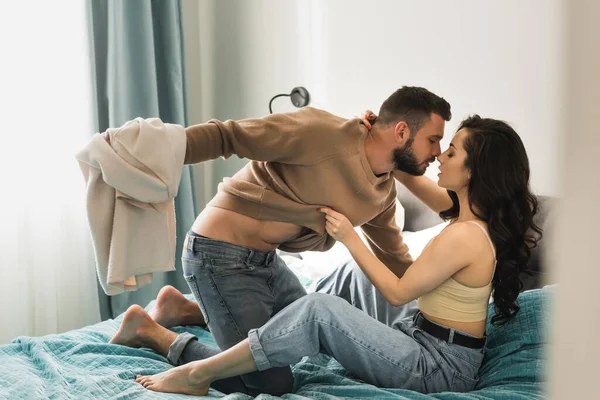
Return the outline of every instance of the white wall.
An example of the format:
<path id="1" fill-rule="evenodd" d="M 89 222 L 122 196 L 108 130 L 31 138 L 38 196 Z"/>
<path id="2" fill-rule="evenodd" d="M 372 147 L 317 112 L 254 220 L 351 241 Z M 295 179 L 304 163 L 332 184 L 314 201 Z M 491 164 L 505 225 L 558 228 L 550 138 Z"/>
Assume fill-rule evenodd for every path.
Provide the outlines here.
<path id="1" fill-rule="evenodd" d="M 2 312 L 0 319 L 0 344 L 4 344 L 21 335 L 36 336 L 62 332 L 100 322 L 94 253 L 86 213 L 86 187 L 81 170 L 74 156 L 89 140 L 94 129 L 92 84 L 86 20 L 86 2 L 42 2 L 30 1 L 0 2 L 0 51 L 3 56 L 0 77 L 0 114 L 2 121 L 2 143 L 0 147 L 0 181 L 2 185 L 0 200 L 0 301 Z"/>
<path id="2" fill-rule="evenodd" d="M 563 69 L 562 58 L 564 43 L 563 1 L 557 0 L 448 1 L 350 0 L 299 0 L 282 2 L 266 0 L 205 0 L 200 7 L 210 8 L 197 12 L 205 30 L 208 23 L 215 47 L 199 57 L 211 59 L 210 78 L 212 94 L 202 96 L 214 106 L 210 117 L 238 119 L 265 115 L 269 99 L 275 94 L 290 91 L 294 86 L 303 85 L 309 89 L 315 105 L 349 118 L 367 108 L 378 110 L 380 103 L 401 85 L 418 85 L 426 87 L 447 99 L 452 105 L 454 118 L 447 128 L 446 145 L 461 119 L 473 112 L 506 120 L 513 124 L 525 142 L 532 167 L 532 185 L 537 194 L 558 195 L 555 177 L 559 169 L 556 161 L 560 147 L 560 99 Z M 275 100 L 274 111 L 286 111 L 294 109 L 286 98 Z M 217 167 L 234 173 L 244 162 L 218 162 Z M 429 172 L 433 176 L 437 173 L 433 165 Z M 190 94 L 199 96 L 198 91 L 190 90 Z"/>
<path id="3" fill-rule="evenodd" d="M 302 37 L 298 34 L 299 12 L 307 8 L 302 1 L 295 0 L 282 2 L 265 0 L 238 1 L 234 0 L 183 0 L 184 30 L 186 46 L 186 56 L 189 120 L 190 124 L 203 122 L 211 118 L 228 119 L 238 119 L 268 115 L 268 104 L 271 97 L 279 93 L 289 93 L 294 86 L 305 85 L 313 92 L 314 84 L 309 84 L 307 80 L 312 68 L 317 68 L 308 58 L 306 41 L 311 37 Z M 223 176 L 231 176 L 247 162 L 233 156 L 227 161 L 219 159 L 207 164 L 210 170 L 201 174 L 205 182 L 199 182 L 198 187 L 211 186 L 213 194 Z M 273 102 L 273 112 L 282 112 L 295 110 L 288 98 L 280 98 Z"/>
<path id="4" fill-rule="evenodd" d="M 324 52 L 327 66 L 323 81 L 327 82 L 328 108 L 344 115 L 362 107 L 377 107 L 395 87 L 402 85 L 418 85 L 426 87 L 444 97 L 451 103 L 454 117 L 447 128 L 447 143 L 461 119 L 473 112 L 510 121 L 521 135 L 528 151 L 533 172 L 532 183 L 535 191 L 545 194 L 556 194 L 557 155 L 559 147 L 559 119 L 563 22 L 561 18 L 561 4 L 557 1 L 540 0 L 536 1 L 397 1 L 391 0 L 372 2 L 335 0 L 317 3 L 324 9 L 327 38 Z M 371 20 L 361 22 L 368 15 Z"/>

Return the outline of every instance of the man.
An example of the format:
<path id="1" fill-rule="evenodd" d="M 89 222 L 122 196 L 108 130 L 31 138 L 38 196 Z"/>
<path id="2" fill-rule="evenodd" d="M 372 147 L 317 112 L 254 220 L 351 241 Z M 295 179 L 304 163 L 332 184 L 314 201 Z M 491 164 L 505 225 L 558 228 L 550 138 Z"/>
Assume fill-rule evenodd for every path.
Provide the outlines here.
<path id="1" fill-rule="evenodd" d="M 316 210 L 323 206 L 330 207 L 347 216 L 354 226 L 360 225 L 374 254 L 399 277 L 410 266 L 412 259 L 395 222 L 396 192 L 392 170 L 400 170 L 415 175 L 422 175 L 428 166 L 441 152 L 439 143 L 443 136 L 445 122 L 451 119 L 450 104 L 422 87 L 401 87 L 382 104 L 376 123 L 369 132 L 360 119 L 347 120 L 317 109 L 307 107 L 293 113 L 271 115 L 261 119 L 222 122 L 214 120 L 187 128 L 186 165 L 220 157 L 228 158 L 233 154 L 252 160 L 240 171 L 220 184 L 218 193 L 197 218 L 185 240 L 183 259 L 184 274 L 198 303 L 190 302 L 173 287 L 165 287 L 159 294 L 153 317 L 157 323 L 167 328 L 176 325 L 208 325 L 220 349 L 230 348 L 247 337 L 249 330 L 261 326 L 276 313 L 306 293 L 299 281 L 275 252 L 277 248 L 292 252 L 328 250 L 335 242 L 324 229 L 324 215 Z M 279 395 L 291 391 L 293 379 L 289 368 L 279 368 L 224 380 L 212 386 L 227 393 L 241 391 L 253 395 L 264 393 Z M 198 342 L 189 334 L 178 335 L 164 329 L 170 337 L 157 338 L 165 343 L 163 350 L 172 364 L 177 365 L 211 356 L 219 352 Z M 125 315 L 123 324 L 111 343 L 130 345 L 144 345 L 130 342 L 139 323 L 134 310 Z"/>

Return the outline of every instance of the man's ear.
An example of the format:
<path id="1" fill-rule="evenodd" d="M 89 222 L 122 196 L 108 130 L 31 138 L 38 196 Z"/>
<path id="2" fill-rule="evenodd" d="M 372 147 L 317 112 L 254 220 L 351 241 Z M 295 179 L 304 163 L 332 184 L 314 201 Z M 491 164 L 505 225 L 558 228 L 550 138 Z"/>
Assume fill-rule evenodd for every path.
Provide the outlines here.
<path id="1" fill-rule="evenodd" d="M 400 144 L 404 144 L 410 137 L 411 131 L 410 133 L 410 129 L 405 121 L 399 121 L 395 126 L 394 133 L 394 137 L 396 141 Z"/>

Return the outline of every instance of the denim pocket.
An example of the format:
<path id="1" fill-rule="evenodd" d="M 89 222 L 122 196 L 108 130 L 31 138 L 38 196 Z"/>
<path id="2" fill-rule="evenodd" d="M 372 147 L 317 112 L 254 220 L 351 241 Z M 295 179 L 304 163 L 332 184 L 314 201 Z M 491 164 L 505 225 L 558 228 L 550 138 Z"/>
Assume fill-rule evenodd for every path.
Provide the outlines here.
<path id="1" fill-rule="evenodd" d="M 423 374 L 426 379 L 439 371 L 440 367 L 439 357 L 433 355 L 438 354 L 434 344 L 429 339 L 428 335 L 423 332 L 419 329 L 413 326 L 409 326 L 405 332 L 409 335 L 419 344 L 422 356 L 424 361 L 423 366 Z"/>
<path id="2" fill-rule="evenodd" d="M 209 324 L 209 317 L 207 313 L 201 297 L 199 288 L 196 280 L 196 276 L 192 275 L 185 275 L 184 273 L 184 278 L 188 284 L 198 304 L 202 314 L 204 318 L 205 324 Z"/>
<path id="3" fill-rule="evenodd" d="M 255 266 L 246 264 L 239 260 L 223 259 L 210 259 L 210 264 L 209 268 L 213 276 L 218 277 L 222 277 L 242 273 L 253 272 L 256 268 Z"/>
<path id="4" fill-rule="evenodd" d="M 477 383 L 479 379 L 475 379 L 465 375 L 455 370 L 452 379 L 451 390 L 454 392 L 468 392 L 474 390 Z"/>
<path id="5" fill-rule="evenodd" d="M 460 364 L 466 364 L 465 367 L 472 367 L 476 369 L 479 369 L 482 363 L 484 356 L 484 352 L 480 349 L 473 349 L 465 347 L 455 344 L 450 344 L 444 341 L 438 339 L 440 344 L 440 350 L 448 357 L 453 359 L 455 363 Z"/>

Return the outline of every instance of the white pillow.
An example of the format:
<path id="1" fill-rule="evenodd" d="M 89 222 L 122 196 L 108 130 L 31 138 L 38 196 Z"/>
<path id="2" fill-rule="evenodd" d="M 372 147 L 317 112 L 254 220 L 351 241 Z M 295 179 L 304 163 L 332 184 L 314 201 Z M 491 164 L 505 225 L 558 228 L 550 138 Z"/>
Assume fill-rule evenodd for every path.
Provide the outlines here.
<path id="1" fill-rule="evenodd" d="M 410 253 L 413 259 L 417 259 L 420 255 L 425 247 L 429 242 L 432 239 L 436 236 L 450 223 L 446 221 L 439 224 L 429 228 L 414 232 L 409 231 L 403 232 L 404 243 L 407 244 Z"/>
<path id="2" fill-rule="evenodd" d="M 304 273 L 314 279 L 318 279 L 326 275 L 352 258 L 352 257 L 348 249 L 340 242 L 336 242 L 332 248 L 325 252 L 311 251 L 307 251 L 300 253 L 305 264 L 303 269 L 308 272 Z"/>
<path id="3" fill-rule="evenodd" d="M 284 252 L 279 254 L 288 267 L 293 271 L 300 281 L 302 285 L 306 288 L 315 280 L 314 271 L 309 267 L 311 266 L 301 259 Z"/>
<path id="4" fill-rule="evenodd" d="M 401 231 L 403 231 L 405 222 L 405 210 L 399 200 L 396 197 L 396 222 Z"/>

